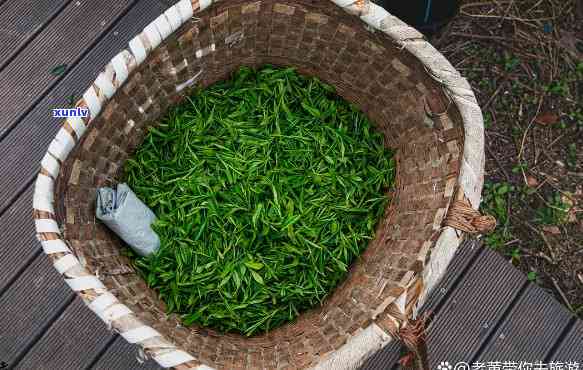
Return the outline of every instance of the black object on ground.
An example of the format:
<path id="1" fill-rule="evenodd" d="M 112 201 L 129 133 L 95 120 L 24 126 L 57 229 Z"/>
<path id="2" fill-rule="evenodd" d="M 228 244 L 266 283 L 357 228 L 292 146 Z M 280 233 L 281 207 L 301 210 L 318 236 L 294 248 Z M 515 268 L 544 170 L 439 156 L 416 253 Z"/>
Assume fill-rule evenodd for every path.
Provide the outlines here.
<path id="1" fill-rule="evenodd" d="M 432 36 L 446 26 L 448 22 L 452 20 L 454 16 L 458 13 L 460 5 L 460 0 L 409 0 L 405 2 L 401 0 L 377 0 L 376 3 L 384 8 L 390 13 L 396 16 L 408 24 L 414 27 L 429 37 Z"/>

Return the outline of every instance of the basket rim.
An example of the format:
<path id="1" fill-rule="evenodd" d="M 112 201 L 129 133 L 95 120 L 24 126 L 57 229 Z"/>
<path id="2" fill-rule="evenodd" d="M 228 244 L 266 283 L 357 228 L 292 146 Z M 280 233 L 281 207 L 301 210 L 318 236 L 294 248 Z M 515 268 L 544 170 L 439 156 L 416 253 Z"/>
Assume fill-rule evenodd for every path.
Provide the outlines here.
<path id="1" fill-rule="evenodd" d="M 89 87 L 75 106 L 90 110 L 87 119 L 75 118 L 66 119 L 48 149 L 41 163 L 41 169 L 35 184 L 33 203 L 36 233 L 45 253 L 51 257 L 58 272 L 63 275 L 65 281 L 101 319 L 129 342 L 137 344 L 161 366 L 200 369 L 212 369 L 172 343 L 156 330 L 142 323 L 131 310 L 110 293 L 97 276 L 88 271 L 75 256 L 62 236 L 56 219 L 54 189 L 62 164 L 83 136 L 88 126 L 99 114 L 103 106 L 123 84 L 133 70 L 143 63 L 149 54 L 169 36 L 193 17 L 194 13 L 202 11 L 221 0 L 180 0 L 148 25 L 129 42 L 128 48 L 123 50 L 112 59 Z M 484 172 L 484 131 L 482 114 L 470 85 L 440 53 L 417 31 L 369 0 L 328 0 L 357 17 L 373 29 L 385 33 L 401 48 L 407 50 L 420 61 L 430 76 L 438 82 L 458 109 L 462 119 L 464 132 L 460 171 L 455 186 L 459 188 L 458 197 L 465 198 L 475 210 L 480 204 Z M 414 301 L 412 312 L 413 317 L 441 278 L 465 235 L 449 226 L 440 228 L 437 240 L 422 248 L 420 256 L 428 253 L 432 244 L 431 254 L 421 276 L 412 276 L 404 291 L 399 298 L 386 303 L 386 307 L 393 305 L 405 314 L 410 301 Z M 350 339 L 342 347 L 323 358 L 317 369 L 356 368 L 364 359 L 390 342 L 392 338 L 373 321 L 368 327 Z M 397 328 L 401 322 L 395 317 Z M 124 318 L 122 325 L 118 318 Z"/>

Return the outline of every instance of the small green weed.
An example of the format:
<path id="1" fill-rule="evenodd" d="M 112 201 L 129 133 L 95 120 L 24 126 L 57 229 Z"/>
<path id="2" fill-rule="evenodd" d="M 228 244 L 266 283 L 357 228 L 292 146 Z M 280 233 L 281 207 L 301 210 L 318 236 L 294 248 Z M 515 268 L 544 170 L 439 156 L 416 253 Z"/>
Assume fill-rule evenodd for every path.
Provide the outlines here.
<path id="1" fill-rule="evenodd" d="M 563 202 L 561 198 L 561 193 L 555 193 L 547 200 L 547 204 L 537 209 L 536 214 L 536 222 L 545 225 L 559 225 L 563 224 L 566 220 L 569 210 L 569 206 Z"/>
<path id="2" fill-rule="evenodd" d="M 520 63 L 520 59 L 513 55 L 508 53 L 505 53 L 503 61 L 504 69 L 508 72 L 509 72 L 515 69 Z"/>
<path id="3" fill-rule="evenodd" d="M 576 143 L 572 143 L 568 145 L 567 164 L 570 168 L 575 169 L 577 165 L 577 145 Z"/>
<path id="4" fill-rule="evenodd" d="M 489 112 L 485 112 L 483 116 L 484 116 L 484 127 L 487 128 L 487 129 L 492 127 L 492 125 L 493 121 L 492 116 Z"/>
<path id="5" fill-rule="evenodd" d="M 551 94 L 556 95 L 563 97 L 565 97 L 569 95 L 569 85 L 567 81 L 563 80 L 556 80 L 558 81 L 554 81 L 547 85 L 543 86 L 543 90 Z"/>
<path id="6" fill-rule="evenodd" d="M 515 189 L 513 186 L 507 183 L 491 183 L 487 182 L 484 186 L 484 194 L 483 198 L 482 209 L 485 213 L 493 215 L 497 219 L 498 227 L 484 238 L 486 245 L 494 249 L 501 249 L 512 237 L 508 229 L 509 220 L 508 209 L 508 197 Z"/>
<path id="7" fill-rule="evenodd" d="M 487 182 L 484 186 L 484 194 L 482 207 L 485 212 L 493 215 L 497 218 L 499 225 L 505 225 L 508 221 L 508 194 L 514 191 L 515 187 L 507 183 L 491 183 Z"/>
<path id="8" fill-rule="evenodd" d="M 513 248 L 510 252 L 511 261 L 514 262 L 519 262 L 521 257 L 521 252 L 519 248 Z"/>
<path id="9" fill-rule="evenodd" d="M 516 174 L 526 171 L 528 168 L 528 164 L 524 162 L 520 162 L 512 168 L 512 172 Z"/>
<path id="10" fill-rule="evenodd" d="M 537 272 L 533 271 L 529 271 L 527 275 L 527 279 L 530 281 L 536 281 L 536 280 L 538 276 Z"/>
<path id="11" fill-rule="evenodd" d="M 527 198 L 537 193 L 537 189 L 535 187 L 531 187 L 527 185 L 525 185 L 518 188 L 518 192 L 517 192 L 519 196 L 522 201 L 526 201 Z"/>

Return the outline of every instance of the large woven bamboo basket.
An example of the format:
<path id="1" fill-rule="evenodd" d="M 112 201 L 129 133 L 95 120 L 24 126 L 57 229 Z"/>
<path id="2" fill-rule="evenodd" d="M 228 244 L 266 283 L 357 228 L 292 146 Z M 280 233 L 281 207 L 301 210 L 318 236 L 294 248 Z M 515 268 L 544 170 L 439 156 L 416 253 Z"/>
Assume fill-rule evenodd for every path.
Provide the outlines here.
<path id="1" fill-rule="evenodd" d="M 392 340 L 403 340 L 406 346 L 413 346 L 409 335 L 415 331 L 417 311 L 439 280 L 460 243 L 466 234 L 481 230 L 477 212 L 483 181 L 483 125 L 481 113 L 468 82 L 417 32 L 367 0 L 227 0 L 182 0 L 155 20 L 130 42 L 128 48 L 114 57 L 76 105 L 90 110 L 89 118 L 68 118 L 45 154 L 34 194 L 34 215 L 39 241 L 67 283 L 106 324 L 163 366 L 181 369 L 353 369 Z M 295 322 L 251 338 L 217 332 L 201 327 L 184 327 L 177 316 L 167 314 L 163 303 L 133 269 L 122 251 L 125 245 L 94 217 L 96 188 L 118 182 L 124 162 L 143 141 L 148 128 L 194 88 L 207 86 L 228 77 L 237 67 L 266 65 L 295 66 L 302 74 L 313 75 L 334 86 L 340 95 L 363 110 L 386 137 L 386 145 L 397 149 L 397 187 L 391 204 L 379 224 L 375 238 L 351 269 L 348 277 L 321 306 L 302 314 Z"/>

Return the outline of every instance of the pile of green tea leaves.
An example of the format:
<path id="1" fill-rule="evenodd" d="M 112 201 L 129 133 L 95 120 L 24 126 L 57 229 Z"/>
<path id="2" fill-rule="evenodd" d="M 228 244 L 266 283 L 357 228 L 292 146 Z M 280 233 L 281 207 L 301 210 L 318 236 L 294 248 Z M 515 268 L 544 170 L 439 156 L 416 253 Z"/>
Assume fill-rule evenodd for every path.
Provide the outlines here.
<path id="1" fill-rule="evenodd" d="M 334 89 L 314 78 L 302 76 L 293 70 L 266 66 L 258 70 L 242 68 L 231 79 L 197 92 L 181 105 L 172 109 L 160 125 L 150 129 L 142 146 L 125 167 L 126 181 L 159 218 L 154 228 L 161 238 L 161 248 L 155 255 L 136 260 L 136 265 L 149 286 L 157 290 L 168 311 L 182 314 L 185 325 L 199 324 L 225 332 L 237 332 L 247 335 L 270 329 L 292 320 L 301 312 L 318 304 L 346 276 L 349 266 L 367 245 L 388 201 L 386 194 L 393 184 L 395 167 L 391 152 L 384 148 L 382 136 L 374 131 L 365 116 L 335 94 Z"/>

